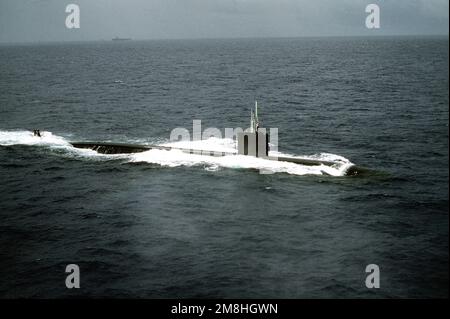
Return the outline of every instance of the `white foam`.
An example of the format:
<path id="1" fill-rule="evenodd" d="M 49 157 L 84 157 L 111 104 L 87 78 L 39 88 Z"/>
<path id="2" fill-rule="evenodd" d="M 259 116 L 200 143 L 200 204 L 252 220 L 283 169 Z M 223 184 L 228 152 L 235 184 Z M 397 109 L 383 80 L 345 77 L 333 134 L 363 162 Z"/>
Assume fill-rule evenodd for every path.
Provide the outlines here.
<path id="1" fill-rule="evenodd" d="M 157 164 L 168 167 L 187 166 L 203 166 L 205 170 L 216 171 L 222 168 L 247 169 L 256 169 L 265 174 L 282 173 L 297 175 L 322 175 L 343 176 L 349 167 L 354 165 L 347 159 L 336 154 L 323 153 L 307 156 L 297 156 L 276 152 L 270 152 L 270 156 L 279 156 L 297 158 L 306 158 L 337 162 L 332 166 L 323 165 L 317 166 L 309 166 L 297 164 L 290 162 L 276 161 L 241 155 L 213 156 L 190 154 L 174 149 L 169 151 L 154 149 L 140 153 L 121 155 L 109 155 L 101 154 L 89 149 L 81 149 L 73 147 L 68 140 L 63 137 L 55 135 L 46 131 L 41 131 L 42 137 L 35 137 L 31 131 L 0 131 L 0 145 L 6 146 L 11 145 L 36 145 L 61 150 L 68 156 L 72 156 L 105 160 L 114 159 L 122 159 L 129 162 L 144 162 Z M 219 139 L 213 137 L 207 140 L 164 143 L 159 145 L 182 148 L 232 153 L 236 155 L 236 142 L 232 139 Z"/>
<path id="2" fill-rule="evenodd" d="M 220 152 L 237 153 L 236 143 L 233 139 L 227 138 L 219 139 L 221 138 L 212 137 L 206 140 L 190 141 L 183 141 L 173 142 L 161 144 L 163 146 L 167 146 L 180 148 L 200 150 L 213 151 Z"/>
<path id="3" fill-rule="evenodd" d="M 122 157 L 122 155 L 108 155 L 100 154 L 90 149 L 82 149 L 73 147 L 68 140 L 61 136 L 55 135 L 47 131 L 40 131 L 41 137 L 37 136 L 34 136 L 33 132 L 25 130 L 19 131 L 0 131 L 0 145 L 3 146 L 22 145 L 35 146 L 40 146 L 59 151 L 69 156 L 90 158 L 93 159 L 104 159 Z"/>
<path id="4" fill-rule="evenodd" d="M 71 144 L 62 137 L 54 135 L 50 132 L 45 131 L 41 131 L 41 137 L 36 136 L 35 137 L 31 131 L 0 131 L 0 145 L 6 146 L 11 145 L 43 145 L 66 146 Z"/>
<path id="5" fill-rule="evenodd" d="M 184 152 L 180 150 L 169 150 L 171 151 L 153 149 L 149 151 L 132 155 L 130 161 L 133 162 L 142 162 L 155 163 L 164 166 L 174 167 L 179 166 L 196 166 L 200 165 L 204 166 L 206 170 L 213 171 L 220 169 L 222 167 L 228 168 L 249 169 L 258 169 L 262 173 L 268 174 L 275 173 L 285 173 L 297 175 L 324 175 L 341 176 L 345 175 L 347 169 L 354 165 L 347 159 L 338 155 L 326 153 L 300 157 L 278 152 L 270 152 L 270 155 L 287 157 L 316 159 L 337 162 L 332 166 L 323 165 L 317 166 L 309 166 L 297 164 L 290 162 L 276 161 L 241 155 L 213 156 L 190 154 Z M 226 139 L 210 138 L 210 139 L 198 141 L 189 141 L 166 143 L 161 145 L 181 148 L 223 152 L 236 153 L 236 145 L 234 139 Z"/>

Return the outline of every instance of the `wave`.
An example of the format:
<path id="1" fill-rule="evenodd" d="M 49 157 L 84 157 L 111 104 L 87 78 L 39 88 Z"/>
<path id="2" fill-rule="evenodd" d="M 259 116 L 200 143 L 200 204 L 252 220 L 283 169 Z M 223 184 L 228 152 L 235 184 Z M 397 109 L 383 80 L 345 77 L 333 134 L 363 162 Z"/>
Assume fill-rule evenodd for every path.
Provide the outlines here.
<path id="1" fill-rule="evenodd" d="M 322 153 L 306 156 L 299 156 L 277 152 L 268 152 L 272 156 L 281 156 L 285 157 L 314 159 L 337 162 L 332 166 L 323 165 L 315 166 L 309 166 L 288 162 L 270 160 L 236 154 L 236 143 L 233 139 L 227 138 L 221 139 L 213 137 L 206 140 L 194 141 L 186 141 L 163 143 L 157 145 L 193 149 L 231 153 L 236 155 L 219 156 L 221 157 L 192 154 L 189 154 L 177 149 L 167 150 L 154 149 L 141 153 L 113 155 L 100 154 L 90 149 L 81 149 L 73 147 L 67 139 L 47 131 L 41 131 L 42 137 L 33 136 L 32 131 L 0 131 L 0 146 L 6 146 L 21 145 L 40 146 L 55 150 L 63 151 L 67 156 L 73 156 L 106 160 L 115 159 L 122 159 L 126 162 L 133 163 L 145 163 L 156 164 L 166 167 L 191 166 L 203 166 L 206 171 L 217 171 L 223 168 L 240 169 L 256 169 L 265 174 L 285 173 L 295 175 L 321 175 L 344 176 L 349 168 L 355 165 L 343 156 L 327 153 Z"/>
<path id="2" fill-rule="evenodd" d="M 15 131 L 0 131 L 0 146 L 14 146 L 19 145 L 43 147 L 59 153 L 60 154 L 65 154 L 69 156 L 99 159 L 104 158 L 111 157 L 111 155 L 100 154 L 90 149 L 81 149 L 73 147 L 67 139 L 61 136 L 55 135 L 51 132 L 47 131 L 40 131 L 41 137 L 34 136 L 33 132 L 26 130 L 19 130 Z"/>
<path id="3" fill-rule="evenodd" d="M 0 131 L 0 145 L 4 146 L 19 145 L 45 145 L 49 146 L 52 145 L 56 146 L 71 145 L 65 138 L 55 135 L 50 132 L 44 131 L 41 132 L 42 137 L 41 138 L 34 136 L 31 131 Z"/>

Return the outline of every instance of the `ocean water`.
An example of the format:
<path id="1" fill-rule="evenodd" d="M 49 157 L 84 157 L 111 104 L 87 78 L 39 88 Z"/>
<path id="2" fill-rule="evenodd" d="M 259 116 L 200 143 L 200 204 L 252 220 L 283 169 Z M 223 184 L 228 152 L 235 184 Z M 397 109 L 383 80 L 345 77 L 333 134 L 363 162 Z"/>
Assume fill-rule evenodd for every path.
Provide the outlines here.
<path id="1" fill-rule="evenodd" d="M 142 41 L 0 45 L 0 298 L 106 297 L 169 298 L 207 297 L 262 298 L 387 298 L 448 297 L 448 37 L 379 37 L 375 38 L 330 38 Z M 110 141 L 131 143 L 168 144 L 171 130 L 180 126 L 192 131 L 192 120 L 202 120 L 202 127 L 232 128 L 249 126 L 249 112 L 257 98 L 263 126 L 279 128 L 279 153 L 290 155 L 337 159 L 360 167 L 360 174 L 346 177 L 344 167 L 329 168 L 325 175 L 321 168 L 235 156 L 220 158 L 190 155 L 175 151 L 156 151 L 127 155 L 100 155 L 93 151 L 72 148 L 70 141 Z M 184 142 L 183 146 L 234 151 L 234 140 L 213 138 L 202 141 Z M 74 263 L 81 267 L 81 289 L 66 289 L 65 266 Z M 367 264 L 378 264 L 381 274 L 380 289 L 367 289 L 365 283 Z M 43 131 L 43 138 L 32 137 L 33 128 Z"/>

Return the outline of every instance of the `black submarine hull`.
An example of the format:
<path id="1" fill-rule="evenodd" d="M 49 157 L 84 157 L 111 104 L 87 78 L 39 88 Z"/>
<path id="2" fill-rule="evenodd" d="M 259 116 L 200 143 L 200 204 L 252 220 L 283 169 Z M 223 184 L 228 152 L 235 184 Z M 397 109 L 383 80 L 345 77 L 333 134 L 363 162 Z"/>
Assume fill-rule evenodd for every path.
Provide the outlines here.
<path id="1" fill-rule="evenodd" d="M 153 148 L 153 147 L 145 145 L 134 144 L 118 143 L 96 142 L 75 142 L 70 144 L 77 148 L 87 149 L 91 149 L 99 153 L 106 154 L 122 154 L 137 153 L 147 151 Z"/>

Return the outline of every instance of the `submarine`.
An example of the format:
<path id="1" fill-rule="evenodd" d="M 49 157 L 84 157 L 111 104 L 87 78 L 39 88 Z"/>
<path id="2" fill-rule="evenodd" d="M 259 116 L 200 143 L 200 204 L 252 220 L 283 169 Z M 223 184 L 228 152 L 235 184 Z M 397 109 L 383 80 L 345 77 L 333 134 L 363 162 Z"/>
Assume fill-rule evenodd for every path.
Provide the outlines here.
<path id="1" fill-rule="evenodd" d="M 143 152 L 148 151 L 153 149 L 170 151 L 173 150 L 179 150 L 185 153 L 192 154 L 210 156 L 220 156 L 241 155 L 257 157 L 268 160 L 289 162 L 309 166 L 318 166 L 322 165 L 331 166 L 343 164 L 342 162 L 306 158 L 279 156 L 269 156 L 269 135 L 264 128 L 260 128 L 260 122 L 258 116 L 258 108 L 257 101 L 255 101 L 255 110 L 251 109 L 250 130 L 237 133 L 237 153 L 233 152 L 225 152 L 206 150 L 193 149 L 169 146 L 121 143 L 105 142 L 93 142 L 89 141 L 75 142 L 71 142 L 71 145 L 76 148 L 86 149 L 90 149 L 102 154 L 126 154 Z M 358 172 L 356 166 L 353 164 L 346 169 L 346 175 L 356 175 Z"/>

